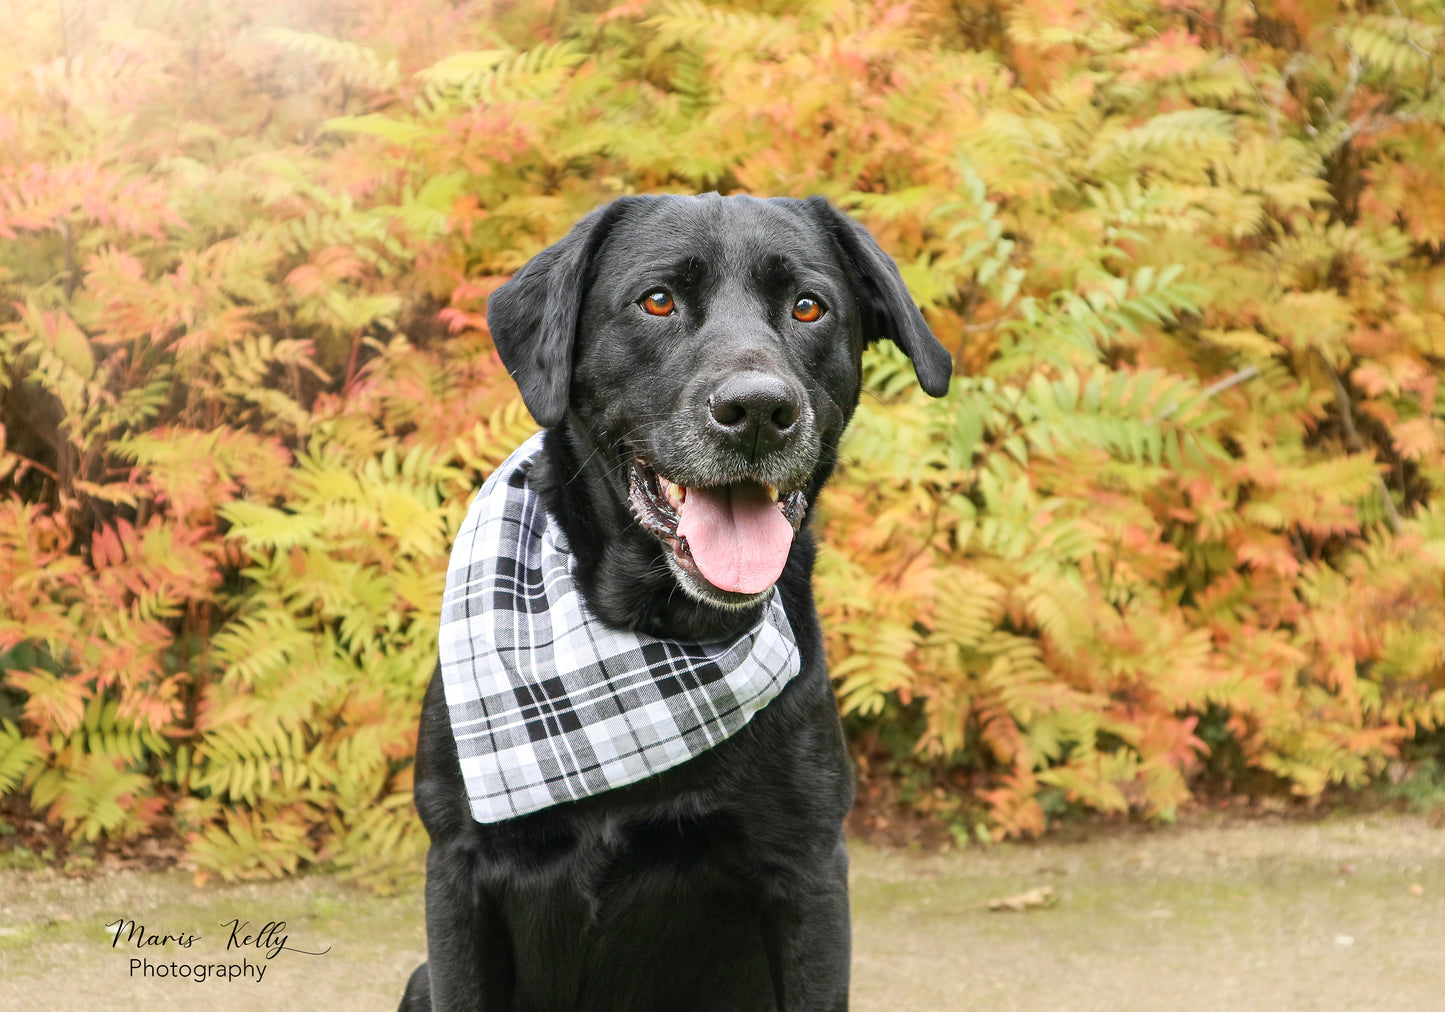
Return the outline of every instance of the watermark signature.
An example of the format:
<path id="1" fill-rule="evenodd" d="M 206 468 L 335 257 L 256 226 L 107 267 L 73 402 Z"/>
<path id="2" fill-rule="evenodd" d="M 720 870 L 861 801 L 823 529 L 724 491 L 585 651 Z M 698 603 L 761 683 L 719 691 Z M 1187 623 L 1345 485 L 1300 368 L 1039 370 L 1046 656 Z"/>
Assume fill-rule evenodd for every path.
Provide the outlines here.
<path id="1" fill-rule="evenodd" d="M 285 952 L 306 956 L 322 956 L 330 951 L 330 946 L 317 950 L 291 944 L 285 921 L 267 921 L 258 927 L 250 920 L 237 917 L 219 924 L 220 932 L 213 936 L 212 946 L 223 940 L 223 952 L 230 955 L 230 961 L 204 960 L 164 960 L 157 951 L 153 960 L 149 951 L 129 960 L 129 976 L 134 977 L 174 978 L 200 982 L 211 980 L 240 980 L 260 982 L 269 970 L 269 962 Z M 110 935 L 112 948 L 157 949 L 172 945 L 199 953 L 206 936 L 194 931 L 155 930 L 133 918 L 122 917 L 104 925 Z M 233 961 L 236 954 L 242 956 L 240 962 Z M 258 958 L 254 961 L 249 958 L 253 953 Z"/>

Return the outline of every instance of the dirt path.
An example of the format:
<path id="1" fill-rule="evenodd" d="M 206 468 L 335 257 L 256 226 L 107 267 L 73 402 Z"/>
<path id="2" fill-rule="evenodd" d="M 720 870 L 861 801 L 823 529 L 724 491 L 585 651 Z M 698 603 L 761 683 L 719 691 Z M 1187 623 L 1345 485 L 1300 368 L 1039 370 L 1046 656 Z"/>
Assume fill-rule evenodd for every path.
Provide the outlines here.
<path id="1" fill-rule="evenodd" d="M 1445 1008 L 1445 831 L 1408 816 L 1351 816 L 1318 823 L 1256 823 L 1110 835 L 1087 842 L 1012 846 L 927 857 L 854 848 L 853 882 L 855 949 L 853 1008 L 859 1012 L 938 1012 L 942 1010 L 1350 1009 Z M 380 900 L 325 878 L 195 889 L 184 874 L 115 873 L 84 880 L 0 871 L 0 1009 L 89 1012 L 101 1008 L 262 1010 L 391 1009 L 424 948 L 420 894 Z M 147 934 L 200 934 L 188 948 L 173 942 L 139 948 L 104 925 L 122 916 L 144 924 Z M 250 974 L 233 980 L 145 976 L 143 958 L 153 967 L 220 963 Z M 987 900 L 1051 886 L 1055 905 L 1022 913 L 990 913 Z M 284 933 L 287 950 L 268 960 L 265 953 Z"/>

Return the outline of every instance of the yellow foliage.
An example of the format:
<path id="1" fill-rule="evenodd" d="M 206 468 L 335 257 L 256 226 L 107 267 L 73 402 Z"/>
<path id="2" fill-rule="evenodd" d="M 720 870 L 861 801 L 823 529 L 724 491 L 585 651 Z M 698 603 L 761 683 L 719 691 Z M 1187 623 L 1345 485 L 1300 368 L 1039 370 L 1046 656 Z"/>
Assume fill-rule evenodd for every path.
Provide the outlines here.
<path id="1" fill-rule="evenodd" d="M 42 0 L 21 0 L 9 21 L 18 58 L 0 68 L 0 435 L 0 790 L 18 790 L 78 837 L 135 835 L 173 816 L 199 865 L 233 877 L 284 874 L 319 861 L 379 885 L 414 865 L 424 841 L 406 798 L 418 698 L 431 671 L 446 550 L 473 488 L 533 427 L 485 334 L 484 300 L 500 281 L 602 200 L 636 191 L 827 194 L 876 232 L 960 366 L 949 398 L 926 401 L 897 350 L 873 348 L 839 476 L 812 518 L 822 537 L 816 587 L 848 730 L 858 748 L 884 751 L 868 769 L 906 777 L 933 812 L 999 837 L 1035 834 L 1072 808 L 1170 817 L 1203 776 L 1239 783 L 1264 772 L 1300 794 L 1366 783 L 1407 748 L 1435 755 L 1445 715 L 1445 524 L 1436 491 L 1445 479 L 1441 368 L 1445 305 L 1440 3 L 1318 17 L 1297 5 L 1159 7 L 1024 0 L 979 9 L 841 1 L 473 5 L 430 0 L 306 12 L 293 5 L 198 3 L 179 21 L 130 0 L 98 0 L 66 15 Z"/>

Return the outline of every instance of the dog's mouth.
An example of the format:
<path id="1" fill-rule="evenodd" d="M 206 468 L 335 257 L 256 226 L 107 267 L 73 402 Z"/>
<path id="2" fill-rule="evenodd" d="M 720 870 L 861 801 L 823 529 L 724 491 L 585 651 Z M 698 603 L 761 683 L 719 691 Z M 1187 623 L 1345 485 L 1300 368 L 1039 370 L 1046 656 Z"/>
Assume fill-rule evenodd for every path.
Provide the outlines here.
<path id="1" fill-rule="evenodd" d="M 808 503 L 802 490 L 784 491 L 751 478 L 709 487 L 689 487 L 666 479 L 640 458 L 633 458 L 631 471 L 630 504 L 639 523 L 671 549 L 674 561 L 683 572 L 703 582 L 705 586 L 731 595 L 760 595 L 776 582 L 786 563 L 794 536 L 801 524 Z"/>

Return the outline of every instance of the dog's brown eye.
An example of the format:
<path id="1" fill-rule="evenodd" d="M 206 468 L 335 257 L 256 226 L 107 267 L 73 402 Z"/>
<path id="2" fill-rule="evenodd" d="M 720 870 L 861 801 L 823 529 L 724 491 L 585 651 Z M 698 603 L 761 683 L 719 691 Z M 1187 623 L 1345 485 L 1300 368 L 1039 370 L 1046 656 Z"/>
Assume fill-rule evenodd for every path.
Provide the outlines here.
<path id="1" fill-rule="evenodd" d="M 792 314 L 794 318 L 802 322 L 816 322 L 823 314 L 823 308 L 820 302 L 808 296 L 803 296 L 796 301 L 793 307 Z"/>
<path id="2" fill-rule="evenodd" d="M 657 290 L 647 294 L 641 301 L 641 305 L 650 315 L 663 316 L 670 314 L 674 308 L 674 301 L 671 295 L 664 290 Z"/>

